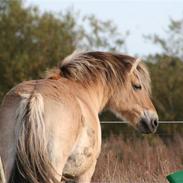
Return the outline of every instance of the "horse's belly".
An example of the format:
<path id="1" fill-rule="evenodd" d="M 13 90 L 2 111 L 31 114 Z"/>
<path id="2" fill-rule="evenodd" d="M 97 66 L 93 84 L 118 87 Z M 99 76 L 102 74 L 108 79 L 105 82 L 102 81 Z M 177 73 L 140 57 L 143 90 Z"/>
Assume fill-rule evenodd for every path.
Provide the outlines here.
<path id="1" fill-rule="evenodd" d="M 95 143 L 96 145 L 95 138 L 95 131 L 87 128 L 87 129 L 84 130 L 80 138 L 79 142 L 76 147 L 73 151 L 71 155 L 69 157 L 63 171 L 63 175 L 69 175 L 74 177 L 80 175 L 91 166 L 93 161 L 96 157 L 95 158 L 96 154 Z"/>

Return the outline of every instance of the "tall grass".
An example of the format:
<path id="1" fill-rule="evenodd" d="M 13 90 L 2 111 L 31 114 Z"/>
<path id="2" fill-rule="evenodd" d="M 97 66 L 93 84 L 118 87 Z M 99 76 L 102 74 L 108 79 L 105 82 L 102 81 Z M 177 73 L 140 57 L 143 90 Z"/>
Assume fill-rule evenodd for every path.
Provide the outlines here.
<path id="1" fill-rule="evenodd" d="M 125 138 L 122 136 L 117 136 L 119 137 L 112 136 L 107 140 L 104 141 L 102 147 L 102 151 L 97 164 L 95 173 L 92 182 L 107 183 L 167 183 L 166 176 L 172 172 L 178 170 L 183 169 L 183 138 L 179 135 L 175 135 L 171 140 L 166 138 L 163 141 L 160 137 L 152 135 L 154 136 L 145 136 L 141 138 L 135 138 L 133 137 L 129 138 Z"/>

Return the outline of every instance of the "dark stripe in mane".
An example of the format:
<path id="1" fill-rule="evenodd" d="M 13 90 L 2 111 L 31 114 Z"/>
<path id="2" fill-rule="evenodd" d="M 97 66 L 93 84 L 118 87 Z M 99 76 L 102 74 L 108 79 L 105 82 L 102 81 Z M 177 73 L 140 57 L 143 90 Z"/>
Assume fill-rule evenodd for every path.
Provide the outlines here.
<path id="1" fill-rule="evenodd" d="M 60 66 L 61 74 L 62 76 L 72 80 L 75 80 L 83 83 L 87 85 L 99 79 L 103 82 L 112 83 L 124 83 L 126 77 L 126 73 L 130 70 L 131 66 L 135 60 L 135 58 L 126 55 L 114 54 L 106 52 L 87 52 L 85 53 L 77 53 L 72 56 L 67 58 L 62 62 Z"/>

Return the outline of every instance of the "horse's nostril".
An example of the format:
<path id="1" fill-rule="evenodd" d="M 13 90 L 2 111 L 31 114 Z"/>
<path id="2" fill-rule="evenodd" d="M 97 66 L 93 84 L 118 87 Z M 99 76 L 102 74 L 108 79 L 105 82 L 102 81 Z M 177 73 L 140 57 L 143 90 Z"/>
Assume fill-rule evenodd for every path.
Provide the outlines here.
<path id="1" fill-rule="evenodd" d="M 155 120 L 154 123 L 155 126 L 159 125 L 158 124 L 157 120 Z"/>
<path id="2" fill-rule="evenodd" d="M 154 120 L 152 120 L 152 125 L 155 129 L 158 125 L 158 120 L 156 119 Z"/>
<path id="3" fill-rule="evenodd" d="M 149 132 L 150 130 L 149 124 L 147 120 L 143 118 L 140 120 L 140 123 L 142 127 L 145 131 L 145 132 Z"/>

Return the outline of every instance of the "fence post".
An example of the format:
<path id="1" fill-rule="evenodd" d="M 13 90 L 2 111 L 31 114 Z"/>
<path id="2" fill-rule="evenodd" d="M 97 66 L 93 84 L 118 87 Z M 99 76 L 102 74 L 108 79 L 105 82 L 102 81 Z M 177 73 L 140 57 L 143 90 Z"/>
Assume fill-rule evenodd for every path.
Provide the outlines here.
<path id="1" fill-rule="evenodd" d="M 0 183 L 6 183 L 4 171 L 1 159 L 1 156 L 0 158 Z"/>

